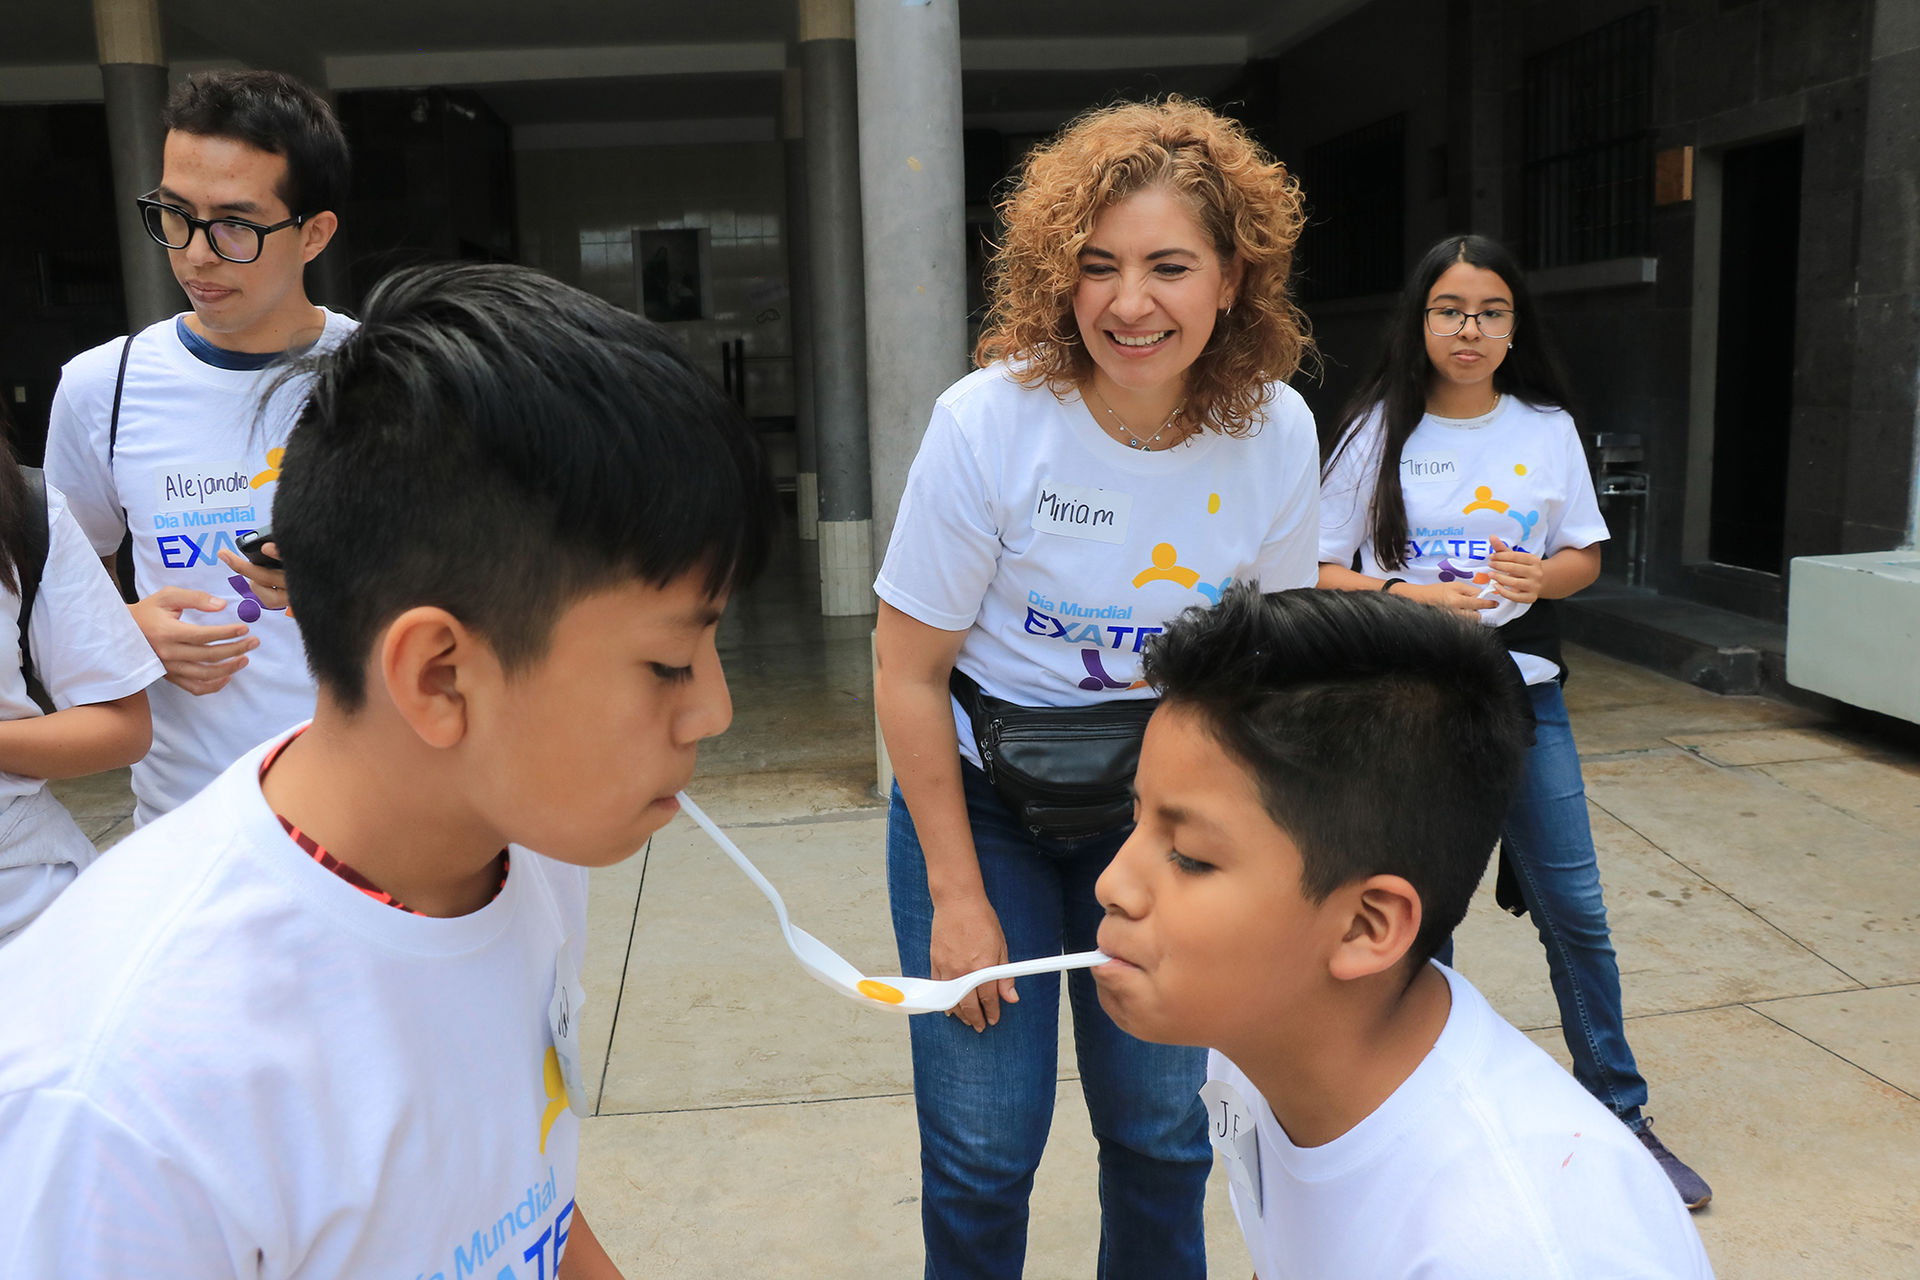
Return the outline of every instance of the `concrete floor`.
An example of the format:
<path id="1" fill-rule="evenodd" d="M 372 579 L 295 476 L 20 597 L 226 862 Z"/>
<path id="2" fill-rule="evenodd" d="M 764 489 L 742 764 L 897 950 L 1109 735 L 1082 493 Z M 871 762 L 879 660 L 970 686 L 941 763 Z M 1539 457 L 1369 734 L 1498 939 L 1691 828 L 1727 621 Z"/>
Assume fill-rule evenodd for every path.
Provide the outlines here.
<path id="1" fill-rule="evenodd" d="M 1585 769 L 1634 1044 L 1663 1138 L 1714 1184 L 1715 1202 L 1695 1218 L 1721 1278 L 1920 1276 L 1920 756 L 1769 699 L 1719 697 L 1578 649 L 1568 694 Z M 629 862 L 596 873 L 590 912 L 585 1040 L 597 1115 L 584 1124 L 579 1202 L 629 1277 L 904 1277 L 920 1274 L 918 1172 L 905 1017 L 832 995 L 789 962 L 765 901 L 684 818 Z M 792 552 L 766 585 L 736 601 L 721 634 L 737 712 L 732 732 L 706 748 L 692 793 L 780 887 L 796 920 L 871 973 L 896 970 L 883 881 L 884 810 L 870 793 L 873 748 L 867 619 L 824 619 L 782 582 L 813 580 Z M 1098 1227 L 1093 1148 L 1073 1074 L 1062 1072 L 1054 1135 L 1034 1193 L 1029 1275 L 1092 1276 Z M 1490 880 L 1458 937 L 1457 962 L 1504 1014 L 1565 1063 L 1542 952 L 1531 927 L 1494 908 Z M 130 806 L 123 772 L 59 786 L 62 797 L 103 845 L 125 833 Z M 1217 1172 L 1208 1208 L 1212 1274 L 1239 1279 L 1250 1271 Z"/>

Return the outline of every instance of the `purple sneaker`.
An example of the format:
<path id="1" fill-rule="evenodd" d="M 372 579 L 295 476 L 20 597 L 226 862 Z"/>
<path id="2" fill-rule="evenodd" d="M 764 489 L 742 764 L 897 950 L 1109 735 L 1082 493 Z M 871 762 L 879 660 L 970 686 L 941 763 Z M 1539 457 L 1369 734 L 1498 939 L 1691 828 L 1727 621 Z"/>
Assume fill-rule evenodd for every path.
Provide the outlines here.
<path id="1" fill-rule="evenodd" d="M 1712 1197 L 1712 1190 L 1702 1177 L 1670 1151 L 1653 1132 L 1651 1117 L 1644 1117 L 1642 1126 L 1634 1132 L 1639 1141 L 1656 1160 L 1675 1188 L 1687 1209 L 1695 1212 L 1707 1205 Z"/>

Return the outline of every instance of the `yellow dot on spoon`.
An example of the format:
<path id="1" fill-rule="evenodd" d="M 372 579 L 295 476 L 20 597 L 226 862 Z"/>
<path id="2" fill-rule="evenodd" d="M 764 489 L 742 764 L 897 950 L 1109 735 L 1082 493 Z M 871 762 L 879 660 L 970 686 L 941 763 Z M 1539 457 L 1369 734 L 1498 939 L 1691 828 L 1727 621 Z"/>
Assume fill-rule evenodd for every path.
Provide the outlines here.
<path id="1" fill-rule="evenodd" d="M 1208 500 L 1207 509 L 1210 514 L 1216 513 L 1220 510 L 1221 502 L 1220 496 L 1216 493 L 1211 493 Z"/>
<path id="2" fill-rule="evenodd" d="M 903 993 L 889 985 L 868 979 L 864 979 L 857 984 L 856 989 L 862 994 L 873 1000 L 889 1004 L 898 1004 L 904 1001 Z"/>

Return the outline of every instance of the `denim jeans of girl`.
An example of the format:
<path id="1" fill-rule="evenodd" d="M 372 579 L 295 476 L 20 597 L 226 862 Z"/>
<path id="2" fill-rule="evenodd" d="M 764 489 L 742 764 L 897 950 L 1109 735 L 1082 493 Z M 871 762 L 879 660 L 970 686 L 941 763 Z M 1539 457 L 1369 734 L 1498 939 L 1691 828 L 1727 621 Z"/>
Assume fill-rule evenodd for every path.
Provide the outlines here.
<path id="1" fill-rule="evenodd" d="M 922 1159 L 922 1216 L 928 1280 L 1004 1280 L 1022 1275 L 1027 1238 L 1028 1199 L 1049 1131 L 1057 1085 L 1060 974 L 1018 979 L 1018 1004 L 1001 1003 L 999 1023 L 978 1034 L 955 1017 L 927 1013 L 909 1019 Z M 1104 1280 L 1204 1280 L 1205 1267 L 1202 1207 L 1212 1156 L 1198 1090 L 1206 1078 L 1202 1049 L 1146 1044 L 1123 1033 L 1099 1006 L 1091 975 L 1081 969 L 1066 976 L 1082 1088 L 1098 1145 L 1102 1225 L 1097 1274 Z M 1073 842 L 1037 840 L 1017 825 L 979 768 L 962 763 L 968 810 L 985 888 L 1014 959 L 1092 949 L 1102 913 L 1093 885 L 1126 836 L 1126 830 Z M 930 977 L 931 908 L 923 852 L 897 786 L 889 813 L 888 860 L 890 898 L 903 975 Z"/>
<path id="2" fill-rule="evenodd" d="M 1577 1081 L 1632 1128 L 1638 1128 L 1648 1092 L 1625 1034 L 1618 964 L 1611 940 L 1579 762 L 1560 685 L 1549 681 L 1529 687 L 1537 722 L 1535 743 L 1502 833 L 1517 876 L 1522 898 L 1547 954 L 1550 978 Z M 1452 964 L 1450 940 L 1438 958 Z"/>

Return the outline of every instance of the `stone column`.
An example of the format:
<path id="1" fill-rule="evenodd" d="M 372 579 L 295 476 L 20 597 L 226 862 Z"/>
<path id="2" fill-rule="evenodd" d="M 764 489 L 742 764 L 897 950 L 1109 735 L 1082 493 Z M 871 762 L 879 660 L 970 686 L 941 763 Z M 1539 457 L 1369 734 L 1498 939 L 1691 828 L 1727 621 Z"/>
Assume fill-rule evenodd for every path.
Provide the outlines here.
<path id="1" fill-rule="evenodd" d="M 1508 0 L 1449 0 L 1447 24 L 1447 46 L 1452 66 L 1464 68 L 1456 83 L 1450 83 L 1447 101 L 1448 192 L 1446 232 L 1472 232 L 1507 239 L 1509 223 L 1506 174 L 1519 168 L 1507 163 L 1505 125 L 1510 86 L 1517 84 L 1522 71 L 1513 33 L 1520 27 Z M 1409 262 L 1424 246 L 1424 233 L 1408 244 Z"/>
<path id="2" fill-rule="evenodd" d="M 869 480 L 865 315 L 853 0 L 799 0 L 799 37 L 807 172 L 819 499 L 819 543 L 822 613 L 827 616 L 871 614 L 876 608 L 872 592 L 871 499 Z"/>
<path id="3" fill-rule="evenodd" d="M 1914 159 L 1920 152 L 1920 126 L 1912 106 L 1920 97 L 1920 21 L 1910 4 L 1882 3 L 1874 6 L 1864 150 L 1859 189 L 1857 284 L 1852 300 L 1854 358 L 1841 551 L 1861 552 L 1920 545 L 1920 379 L 1914 375 L 1920 360 L 1920 184 L 1915 184 Z"/>
<path id="4" fill-rule="evenodd" d="M 966 371 L 965 207 L 958 0 L 856 0 L 862 210 L 865 228 L 866 342 L 874 560 L 884 556 L 909 470 L 938 394 Z"/>
<path id="5" fill-rule="evenodd" d="M 784 74 L 781 120 L 785 167 L 790 322 L 797 451 L 796 498 L 799 537 L 806 541 L 817 540 L 819 515 L 818 454 L 811 275 L 807 169 L 803 101 L 803 74 L 798 66 L 789 66 Z"/>
<path id="6" fill-rule="evenodd" d="M 134 200 L 152 190 L 160 181 L 164 135 L 161 120 L 168 92 L 167 69 L 162 49 L 158 0 L 92 0 L 107 119 L 116 219 L 130 333 L 180 311 L 183 298 L 163 250 L 146 233 Z"/>

